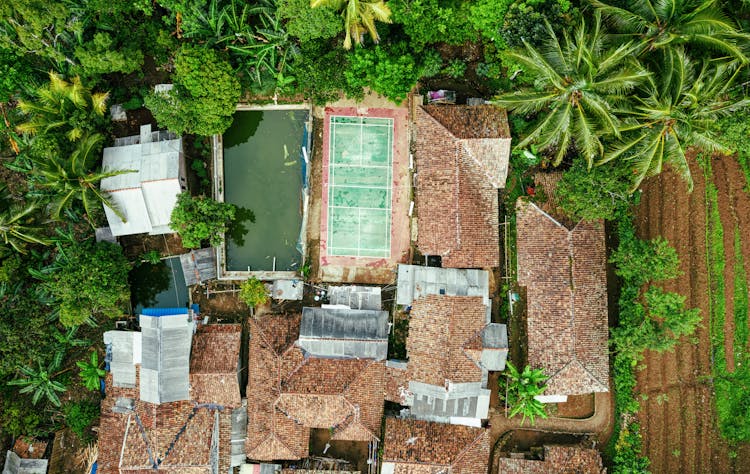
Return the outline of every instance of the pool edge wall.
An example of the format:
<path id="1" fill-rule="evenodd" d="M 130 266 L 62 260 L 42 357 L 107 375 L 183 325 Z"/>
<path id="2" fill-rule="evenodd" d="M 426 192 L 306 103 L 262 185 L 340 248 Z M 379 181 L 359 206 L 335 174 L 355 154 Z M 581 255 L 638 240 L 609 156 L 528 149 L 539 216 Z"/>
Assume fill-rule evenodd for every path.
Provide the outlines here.
<path id="1" fill-rule="evenodd" d="M 217 258 L 217 280 L 243 280 L 253 277 L 265 281 L 280 279 L 290 279 L 301 278 L 300 272 L 296 271 L 231 271 L 226 269 L 226 237 L 221 246 L 215 249 Z M 308 130 L 306 147 L 307 151 L 304 182 L 309 184 L 311 168 L 309 160 L 311 149 L 313 112 L 311 103 L 304 103 L 295 104 L 268 104 L 264 105 L 238 104 L 235 112 L 249 111 L 298 110 L 307 110 L 308 118 L 305 124 Z M 222 135 L 212 135 L 213 189 L 214 199 L 220 202 L 224 202 L 224 191 L 223 140 Z M 303 186 L 303 215 L 299 233 L 305 237 L 300 240 L 302 248 L 302 261 L 304 265 L 307 254 L 307 237 L 306 233 L 309 209 L 310 186 Z"/>

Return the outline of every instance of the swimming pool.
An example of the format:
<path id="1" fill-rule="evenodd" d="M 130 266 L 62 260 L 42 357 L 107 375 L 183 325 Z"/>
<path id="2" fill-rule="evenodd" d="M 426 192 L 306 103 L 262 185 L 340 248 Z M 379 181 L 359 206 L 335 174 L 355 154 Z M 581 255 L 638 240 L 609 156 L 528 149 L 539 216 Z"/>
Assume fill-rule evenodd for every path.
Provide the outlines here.
<path id="1" fill-rule="evenodd" d="M 303 261 L 305 249 L 304 229 L 307 203 L 307 151 L 309 146 L 310 110 L 305 104 L 279 108 L 241 109 L 236 112 L 233 124 L 215 144 L 215 170 L 219 173 L 215 180 L 217 198 L 253 212 L 255 223 L 246 222 L 240 232 L 230 232 L 220 253 L 220 279 L 245 278 L 252 275 L 262 278 L 288 277 L 298 271 Z"/>

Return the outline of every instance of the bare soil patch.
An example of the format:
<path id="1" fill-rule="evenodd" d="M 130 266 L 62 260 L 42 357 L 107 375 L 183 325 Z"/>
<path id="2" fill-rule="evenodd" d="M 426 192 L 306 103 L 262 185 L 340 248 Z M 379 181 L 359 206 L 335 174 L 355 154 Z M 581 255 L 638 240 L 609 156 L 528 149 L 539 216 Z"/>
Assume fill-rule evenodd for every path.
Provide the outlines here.
<path id="1" fill-rule="evenodd" d="M 642 238 L 664 237 L 675 247 L 680 258 L 682 275 L 664 285 L 666 290 L 675 291 L 685 296 L 687 306 L 700 308 L 704 320 L 694 336 L 682 339 L 673 352 L 662 353 L 646 352 L 644 362 L 645 368 L 638 373 L 638 390 L 645 398 L 639 416 L 644 437 L 644 452 L 651 461 L 651 471 L 655 473 L 688 472 L 750 472 L 750 465 L 737 461 L 750 451 L 747 445 L 730 447 L 721 436 L 717 426 L 711 379 L 711 345 L 709 329 L 709 306 L 708 267 L 706 255 L 706 222 L 707 216 L 704 175 L 695 158 L 690 156 L 690 167 L 695 184 L 694 192 L 688 194 L 686 184 L 670 170 L 644 184 L 635 224 Z M 729 344 L 726 354 L 732 354 L 731 346 L 734 331 L 732 294 L 734 287 L 734 228 L 738 228 L 742 237 L 742 252 L 746 263 L 750 256 L 750 197 L 742 189 L 745 184 L 744 176 L 733 157 L 713 161 L 714 174 L 713 181 L 718 190 L 718 204 L 724 232 L 726 302 L 725 339 Z M 727 356 L 728 364 L 735 362 Z M 730 450 L 737 454 L 730 457 Z"/>
<path id="2" fill-rule="evenodd" d="M 556 404 L 556 417 L 567 418 L 582 419 L 587 418 L 593 415 L 595 410 L 594 395 L 592 394 L 569 396 L 567 402 Z"/>

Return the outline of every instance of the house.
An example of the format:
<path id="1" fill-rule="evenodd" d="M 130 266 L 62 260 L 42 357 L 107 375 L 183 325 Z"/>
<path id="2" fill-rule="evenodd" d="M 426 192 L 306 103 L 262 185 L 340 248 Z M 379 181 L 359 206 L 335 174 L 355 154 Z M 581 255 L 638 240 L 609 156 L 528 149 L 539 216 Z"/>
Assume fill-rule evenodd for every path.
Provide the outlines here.
<path id="1" fill-rule="evenodd" d="M 490 391 L 487 387 L 488 371 L 504 371 L 508 345 L 506 326 L 489 322 L 490 314 L 482 296 L 453 296 L 429 294 L 413 301 L 409 321 L 409 330 L 406 342 L 408 362 L 387 361 L 387 399 L 409 407 L 409 416 L 424 420 L 473 426 L 480 426 L 482 419 L 488 418 Z"/>
<path id="2" fill-rule="evenodd" d="M 172 211 L 175 207 L 178 195 L 186 189 L 186 173 L 181 139 L 168 132 L 151 132 L 151 125 L 145 125 L 141 127 L 140 135 L 115 139 L 115 146 L 105 148 L 103 152 L 103 172 L 132 171 L 103 179 L 100 184 L 101 190 L 107 194 L 111 203 L 126 219 L 121 219 L 109 206 L 103 206 L 113 236 L 119 236 L 143 233 L 155 235 L 174 232 L 169 226 Z"/>
<path id="3" fill-rule="evenodd" d="M 510 457 L 496 457 L 496 471 L 494 472 L 512 474 L 605 474 L 607 470 L 603 466 L 599 452 L 595 449 L 571 446 L 548 445 L 543 447 L 541 459 L 537 459 L 522 453 L 512 453 Z"/>
<path id="4" fill-rule="evenodd" d="M 379 441 L 384 404 L 384 361 L 372 357 L 387 340 L 387 312 L 367 310 L 346 310 L 349 318 L 362 317 L 363 327 L 347 322 L 341 313 L 331 312 L 327 315 L 319 308 L 303 310 L 303 315 L 267 315 L 250 322 L 246 455 L 254 461 L 293 460 L 308 457 L 311 429 L 327 429 L 332 432 L 331 440 L 363 441 L 371 443 Z"/>
<path id="5" fill-rule="evenodd" d="M 386 418 L 381 474 L 487 474 L 490 450 L 489 434 L 486 429 L 408 419 Z"/>
<path id="6" fill-rule="evenodd" d="M 411 306 L 414 300 L 427 295 L 472 296 L 482 296 L 483 302 L 489 310 L 490 306 L 489 289 L 489 272 L 483 270 L 443 268 L 400 264 L 398 268 L 397 287 L 397 295 L 396 304 L 404 306 Z"/>
<path id="7" fill-rule="evenodd" d="M 47 442 L 25 437 L 21 437 L 16 440 L 11 450 L 7 450 L 2 474 L 46 474 L 48 467 L 48 460 L 44 458 L 45 453 L 47 446 Z"/>
<path id="8" fill-rule="evenodd" d="M 461 105 L 430 105 L 416 108 L 417 219 L 418 229 L 417 246 L 423 255 L 441 256 L 443 267 L 460 268 L 485 268 L 498 266 L 500 261 L 499 250 L 498 189 L 504 187 L 510 153 L 510 134 L 505 110 L 492 105 L 465 106 Z"/>
<path id="9" fill-rule="evenodd" d="M 535 204 L 520 198 L 517 204 L 517 238 L 518 284 L 526 289 L 526 308 L 529 364 L 535 368 L 542 368 L 548 377 L 547 390 L 538 400 L 545 402 L 565 402 L 568 396 L 608 391 L 609 383 L 608 354 L 608 328 L 605 239 L 603 222 L 579 222 L 569 229 Z"/>
<path id="10" fill-rule="evenodd" d="M 201 473 L 227 472 L 233 463 L 232 448 L 233 416 L 240 401 L 237 376 L 240 340 L 240 325 L 222 326 L 207 325 L 196 328 L 187 311 L 179 308 L 170 310 L 144 310 L 139 319 L 142 332 L 108 331 L 104 336 L 110 368 L 106 378 L 106 396 L 102 402 L 99 441 L 98 472 L 105 474 L 151 471 L 170 473 L 184 472 Z"/>

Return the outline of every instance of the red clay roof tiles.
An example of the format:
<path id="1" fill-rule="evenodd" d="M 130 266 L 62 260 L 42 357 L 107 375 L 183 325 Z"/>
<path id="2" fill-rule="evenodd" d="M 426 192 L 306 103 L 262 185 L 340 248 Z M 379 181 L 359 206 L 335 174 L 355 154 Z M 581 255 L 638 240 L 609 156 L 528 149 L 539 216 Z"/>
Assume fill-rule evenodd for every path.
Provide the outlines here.
<path id="1" fill-rule="evenodd" d="M 517 202 L 517 228 L 518 282 L 527 289 L 528 360 L 532 366 L 543 368 L 549 377 L 547 395 L 572 395 L 608 391 L 609 380 L 608 365 L 608 327 L 604 228 L 602 222 L 580 222 L 570 231 L 533 204 L 522 199 Z"/>

